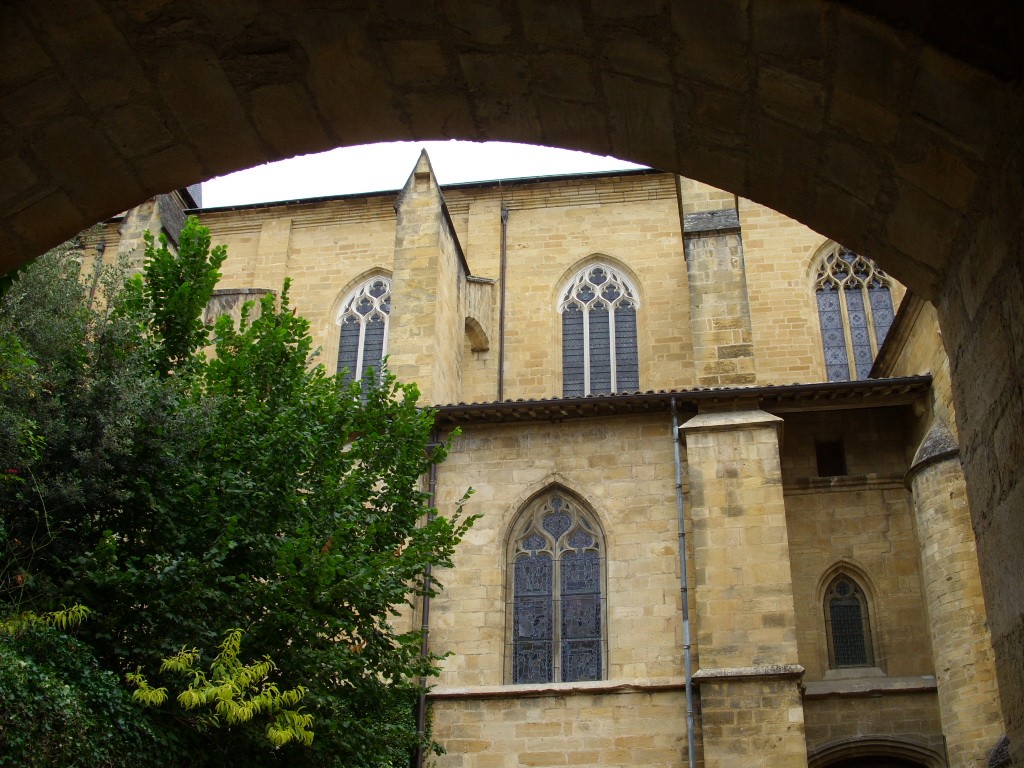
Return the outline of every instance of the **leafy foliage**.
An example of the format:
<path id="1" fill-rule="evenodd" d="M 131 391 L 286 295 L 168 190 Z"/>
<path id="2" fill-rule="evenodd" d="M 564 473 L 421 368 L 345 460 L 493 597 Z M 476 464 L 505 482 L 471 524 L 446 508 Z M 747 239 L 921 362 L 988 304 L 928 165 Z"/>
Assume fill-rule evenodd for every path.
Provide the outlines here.
<path id="1" fill-rule="evenodd" d="M 100 280 L 108 287 L 91 303 L 67 260 L 49 259 L 21 275 L 0 305 L 0 466 L 17 470 L 0 488 L 0 506 L 9 511 L 0 542 L 0 590 L 13 612 L 78 602 L 93 608 L 93 616 L 78 632 L 105 668 L 124 674 L 148 669 L 153 689 L 175 686 L 172 667 L 154 672 L 184 647 L 225 660 L 221 641 L 230 630 L 243 629 L 248 654 L 276 662 L 276 681 L 283 691 L 307 690 L 303 702 L 318 724 L 312 748 L 295 739 L 270 751 L 265 728 L 240 717 L 226 729 L 204 732 L 192 764 L 368 766 L 405 765 L 416 738 L 412 709 L 418 677 L 434 674 L 437 658 L 420 658 L 420 633 L 398 630 L 395 617 L 416 598 L 425 566 L 450 566 L 451 553 L 473 520 L 437 515 L 427 522 L 428 503 L 419 479 L 446 455 L 446 446 L 430 448 L 433 415 L 416 407 L 417 390 L 385 374 L 379 384 L 344 386 L 312 361 L 308 322 L 292 311 L 286 284 L 277 301 L 270 295 L 236 327 L 228 317 L 217 321 L 213 343 L 199 317 L 214 287 L 223 252 L 209 252 L 209 235 L 191 219 L 180 240 L 178 257 L 150 240 L 143 278 Z M 177 698 L 161 709 L 176 722 L 199 723 Z"/>
<path id="2" fill-rule="evenodd" d="M 163 662 L 161 669 L 191 678 L 189 685 L 178 695 L 177 701 L 186 711 L 209 706 L 213 713 L 201 713 L 195 721 L 200 730 L 225 723 L 231 725 L 245 723 L 262 714 L 276 715 L 266 728 L 267 739 L 277 748 L 295 740 L 308 746 L 313 742 L 312 717 L 295 708 L 305 695 L 305 688 L 300 686 L 282 692 L 275 683 L 267 681 L 276 666 L 268 657 L 248 665 L 239 662 L 243 630 L 233 629 L 228 631 L 218 654 L 211 663 L 209 676 L 197 666 L 201 656 L 198 649 L 183 649 Z M 167 688 L 152 688 L 141 671 L 126 675 L 129 683 L 137 687 L 132 698 L 145 706 L 159 706 L 167 700 Z"/>
<path id="3" fill-rule="evenodd" d="M 182 753 L 184 745 L 175 741 L 174 733 L 136 707 L 116 675 L 99 667 L 89 647 L 56 628 L 74 618 L 66 611 L 59 616 L 50 615 L 33 619 L 22 615 L 16 625 L 9 624 L 0 629 L 0 766 L 35 768 L 70 765 L 92 768 L 115 768 L 141 765 L 172 765 L 166 755 Z"/>

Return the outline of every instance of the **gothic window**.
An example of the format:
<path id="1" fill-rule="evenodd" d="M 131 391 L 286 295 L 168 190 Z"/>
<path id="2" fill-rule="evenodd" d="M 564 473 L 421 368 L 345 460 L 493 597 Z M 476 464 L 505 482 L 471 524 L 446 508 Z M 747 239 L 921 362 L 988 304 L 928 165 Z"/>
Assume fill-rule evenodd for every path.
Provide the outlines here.
<path id="1" fill-rule="evenodd" d="M 824 607 L 830 668 L 869 667 L 874 666 L 867 601 L 863 591 L 853 579 L 841 573 L 831 583 L 825 596 Z"/>
<path id="2" fill-rule="evenodd" d="M 508 568 L 511 609 L 510 654 L 511 682 L 517 684 L 598 680 L 604 677 L 604 598 L 602 592 L 604 551 L 601 533 L 592 516 L 565 494 L 555 492 L 532 504 L 517 523 L 510 543 Z"/>
<path id="3" fill-rule="evenodd" d="M 563 368 L 563 395 L 569 397 L 639 390 L 637 336 L 637 292 L 620 272 L 604 264 L 594 264 L 578 272 L 563 293 L 558 309 L 562 319 Z"/>
<path id="4" fill-rule="evenodd" d="M 345 383 L 366 375 L 368 369 L 372 370 L 374 375 L 378 374 L 387 349 L 387 335 L 391 301 L 391 283 L 386 277 L 375 277 L 364 283 L 351 293 L 343 304 L 336 321 L 340 328 L 339 346 L 337 371 L 344 376 Z"/>
<path id="5" fill-rule="evenodd" d="M 817 274 L 815 286 L 828 381 L 843 381 L 866 378 L 893 321 L 894 311 L 891 290 L 891 279 L 870 260 L 843 247 L 836 245 L 822 257 Z"/>

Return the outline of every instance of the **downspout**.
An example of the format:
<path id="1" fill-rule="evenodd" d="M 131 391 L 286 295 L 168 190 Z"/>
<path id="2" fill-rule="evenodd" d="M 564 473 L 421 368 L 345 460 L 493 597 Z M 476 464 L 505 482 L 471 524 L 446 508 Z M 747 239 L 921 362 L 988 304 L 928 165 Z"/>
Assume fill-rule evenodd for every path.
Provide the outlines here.
<path id="1" fill-rule="evenodd" d="M 506 274 L 507 252 L 507 226 L 509 210 L 502 202 L 501 213 L 500 259 L 499 277 L 500 281 L 499 334 L 498 345 L 498 366 L 497 399 L 500 403 L 504 398 L 505 321 L 506 301 Z"/>
<path id="2" fill-rule="evenodd" d="M 685 687 L 686 709 L 686 724 L 688 747 L 688 767 L 695 768 L 695 731 L 692 686 L 692 661 L 688 599 L 688 584 L 684 506 L 678 417 L 675 398 L 671 398 L 671 403 L 677 508 L 677 519 L 681 576 L 681 585 Z"/>
<path id="3" fill-rule="evenodd" d="M 415 768 L 423 768 L 425 756 L 423 745 L 426 733 L 427 683 L 426 677 L 420 677 L 419 682 L 420 692 L 418 697 L 416 717 L 417 731 L 417 743 L 413 764 Z M 432 565 L 428 561 L 423 576 L 423 585 L 421 631 L 421 658 L 425 658 L 429 652 L 429 638 L 430 592 L 432 575 Z M 427 524 L 431 523 L 435 516 L 437 473 L 437 464 L 431 464 L 428 475 L 428 509 Z M 434 432 L 427 447 L 432 453 L 438 446 L 437 433 Z"/>

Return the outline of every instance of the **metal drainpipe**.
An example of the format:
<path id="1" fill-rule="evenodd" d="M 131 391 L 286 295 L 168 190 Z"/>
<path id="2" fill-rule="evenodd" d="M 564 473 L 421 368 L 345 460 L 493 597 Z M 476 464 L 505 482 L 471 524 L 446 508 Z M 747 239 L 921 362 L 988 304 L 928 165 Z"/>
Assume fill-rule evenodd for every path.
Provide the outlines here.
<path id="1" fill-rule="evenodd" d="M 506 286 L 507 231 L 507 226 L 509 210 L 503 203 L 501 209 L 500 263 L 500 302 L 499 315 L 498 366 L 497 401 L 503 401 L 504 369 Z"/>
<path id="2" fill-rule="evenodd" d="M 682 481 L 681 458 L 678 417 L 675 398 L 671 398 L 671 404 L 677 507 L 677 518 L 681 575 L 681 588 L 682 606 L 686 715 L 688 747 L 688 767 L 695 767 L 695 731 L 692 686 L 692 664 L 688 596 L 688 587 L 684 503 Z"/>
<path id="3" fill-rule="evenodd" d="M 423 768 L 425 757 L 423 747 L 426 729 L 426 699 L 427 681 L 426 677 L 421 677 L 419 681 L 420 691 L 417 703 L 417 743 L 414 759 L 414 768 Z M 430 603 L 429 591 L 431 587 L 432 567 L 428 561 L 423 576 L 423 587 L 421 631 L 422 635 L 421 646 L 421 657 L 426 657 L 429 652 L 429 625 Z M 428 502 L 429 508 L 427 520 L 428 524 L 434 520 L 434 511 L 436 499 L 437 465 L 431 464 L 428 475 Z M 432 453 L 438 446 L 436 431 L 431 437 L 428 448 Z"/>

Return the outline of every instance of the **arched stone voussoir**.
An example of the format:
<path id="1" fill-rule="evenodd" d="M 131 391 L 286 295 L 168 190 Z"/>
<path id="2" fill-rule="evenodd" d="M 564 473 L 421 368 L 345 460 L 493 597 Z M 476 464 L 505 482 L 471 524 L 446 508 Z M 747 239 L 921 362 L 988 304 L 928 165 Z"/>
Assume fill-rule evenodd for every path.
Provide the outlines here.
<path id="1" fill-rule="evenodd" d="M 774 0 L 620 3 L 537 0 L 427 3 L 368 2 L 349 4 L 251 2 L 235 9 L 198 2 L 85 4 L 45 0 L 34 4 L 8 4 L 0 13 L 5 70 L 0 79 L 0 270 L 6 271 L 85 227 L 154 195 L 242 167 L 338 146 L 385 140 L 496 139 L 561 146 L 616 156 L 686 175 L 767 204 L 872 257 L 923 295 L 934 296 L 978 178 L 999 134 L 1008 98 L 1002 83 L 1021 66 L 994 38 L 990 46 L 962 42 L 961 16 L 935 11 L 925 20 L 863 0 L 794 3 Z"/>

